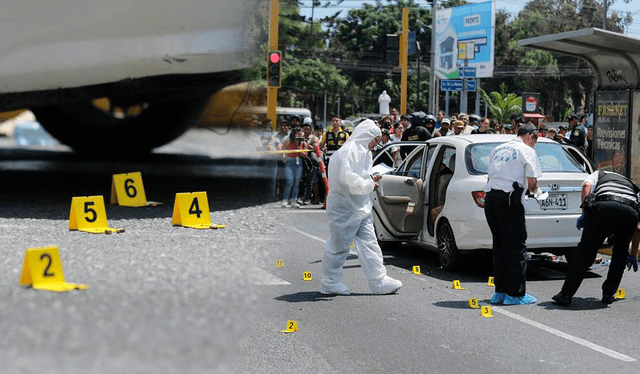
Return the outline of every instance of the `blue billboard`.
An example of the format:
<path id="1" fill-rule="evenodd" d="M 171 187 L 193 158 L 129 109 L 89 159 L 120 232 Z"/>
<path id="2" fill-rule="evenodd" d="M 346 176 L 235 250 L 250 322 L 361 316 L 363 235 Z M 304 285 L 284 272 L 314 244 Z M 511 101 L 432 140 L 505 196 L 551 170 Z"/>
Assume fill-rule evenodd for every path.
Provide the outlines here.
<path id="1" fill-rule="evenodd" d="M 441 79 L 459 79 L 459 68 L 464 68 L 463 71 L 475 71 L 475 78 L 492 77 L 494 61 L 495 9 L 495 1 L 485 2 L 438 10 L 436 14 L 436 30 L 435 73 Z"/>

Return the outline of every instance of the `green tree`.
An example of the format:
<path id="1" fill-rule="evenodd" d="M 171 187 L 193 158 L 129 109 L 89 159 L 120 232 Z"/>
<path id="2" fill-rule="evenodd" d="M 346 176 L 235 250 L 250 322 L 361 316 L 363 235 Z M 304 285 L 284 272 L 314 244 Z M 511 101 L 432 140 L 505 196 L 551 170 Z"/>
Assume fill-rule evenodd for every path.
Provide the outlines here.
<path id="1" fill-rule="evenodd" d="M 516 95 L 512 93 L 506 93 L 506 84 L 502 84 L 500 87 L 500 92 L 494 91 L 487 94 L 481 87 L 479 91 L 482 99 L 486 104 L 492 119 L 501 123 L 509 122 L 511 115 L 520 113 L 522 105 L 522 97 Z"/>

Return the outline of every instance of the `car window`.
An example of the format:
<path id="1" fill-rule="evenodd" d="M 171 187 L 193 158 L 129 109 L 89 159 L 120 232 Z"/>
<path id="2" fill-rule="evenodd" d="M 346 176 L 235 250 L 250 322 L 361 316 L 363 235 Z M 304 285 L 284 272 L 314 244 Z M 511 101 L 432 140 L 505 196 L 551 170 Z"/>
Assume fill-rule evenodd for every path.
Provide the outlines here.
<path id="1" fill-rule="evenodd" d="M 538 159 L 542 172 L 585 172 L 579 163 L 564 150 L 560 144 L 554 143 L 545 143 L 536 143 L 535 149 L 538 155 Z M 466 165 L 470 174 L 487 174 L 489 165 L 489 155 L 494 148 L 503 143 L 498 142 L 494 143 L 482 143 L 472 144 L 467 147 L 465 154 Z"/>
<path id="2" fill-rule="evenodd" d="M 424 147 L 421 147 L 418 151 L 414 153 L 404 162 L 402 166 L 399 174 L 416 178 L 419 178 L 420 176 L 421 169 L 424 151 Z"/>

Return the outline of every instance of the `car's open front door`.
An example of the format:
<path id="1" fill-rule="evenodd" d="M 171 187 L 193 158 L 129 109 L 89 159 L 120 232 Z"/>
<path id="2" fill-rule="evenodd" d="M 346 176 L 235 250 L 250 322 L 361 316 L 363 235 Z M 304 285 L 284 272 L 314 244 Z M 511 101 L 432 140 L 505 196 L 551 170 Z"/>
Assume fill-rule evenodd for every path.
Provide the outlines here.
<path id="1" fill-rule="evenodd" d="M 379 182 L 379 187 L 376 191 L 375 203 L 381 222 L 391 234 L 400 238 L 409 238 L 418 236 L 423 226 L 424 198 L 422 172 L 423 168 L 425 145 L 419 145 L 407 158 L 400 168 L 392 173 L 385 174 Z"/>

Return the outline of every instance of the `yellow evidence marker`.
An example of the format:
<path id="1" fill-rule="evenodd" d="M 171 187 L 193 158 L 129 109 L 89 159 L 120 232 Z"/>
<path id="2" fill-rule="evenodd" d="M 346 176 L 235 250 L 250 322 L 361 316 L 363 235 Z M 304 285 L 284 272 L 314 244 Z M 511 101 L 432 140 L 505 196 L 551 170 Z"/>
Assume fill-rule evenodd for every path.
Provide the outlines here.
<path id="1" fill-rule="evenodd" d="M 281 330 L 280 332 L 285 333 L 291 333 L 297 331 L 298 331 L 298 329 L 297 322 L 294 320 L 289 320 L 288 319 L 286 328 L 285 330 Z"/>
<path id="2" fill-rule="evenodd" d="M 491 307 L 489 306 L 482 306 L 481 309 L 481 316 L 487 318 L 492 318 L 494 317 L 491 312 Z"/>
<path id="3" fill-rule="evenodd" d="M 123 228 L 114 229 L 108 227 L 104 203 L 104 199 L 102 195 L 98 196 L 72 197 L 72 201 L 69 224 L 69 231 L 82 231 L 92 233 L 103 233 L 107 234 L 116 233 L 121 233 L 125 231 Z"/>
<path id="4" fill-rule="evenodd" d="M 284 265 L 284 261 L 282 259 L 278 259 L 277 258 L 275 267 L 278 268 L 282 268 Z"/>
<path id="5" fill-rule="evenodd" d="M 415 274 L 421 274 L 420 266 L 413 266 L 412 269 L 412 273 Z"/>
<path id="6" fill-rule="evenodd" d="M 25 254 L 24 261 L 19 284 L 22 286 L 31 286 L 35 289 L 58 292 L 67 292 L 67 291 L 88 289 L 89 286 L 82 284 L 67 283 L 64 278 L 62 264 L 57 246 L 49 246 L 40 248 L 28 248 Z"/>
<path id="7" fill-rule="evenodd" d="M 214 229 L 225 228 L 229 226 L 223 225 L 211 224 L 211 220 L 207 195 L 206 192 L 194 192 L 190 193 L 177 193 L 175 200 L 173 212 L 172 223 L 175 226 L 182 226 L 197 229 Z"/>
<path id="8" fill-rule="evenodd" d="M 306 281 L 312 281 L 312 272 L 308 271 L 304 271 L 306 272 L 303 272 L 303 280 Z"/>
<path id="9" fill-rule="evenodd" d="M 495 286 L 494 282 L 494 278 L 493 276 L 489 276 L 487 284 L 487 286 Z"/>
<path id="10" fill-rule="evenodd" d="M 141 172 L 130 172 L 132 173 L 118 174 L 114 174 L 112 178 L 111 196 L 110 203 L 122 206 L 133 207 L 154 206 L 162 205 L 162 203 L 158 202 L 147 201 L 141 174 Z"/>
<path id="11" fill-rule="evenodd" d="M 468 302 L 468 306 L 471 308 L 476 309 L 480 308 L 479 304 L 478 303 L 478 299 L 476 298 L 470 298 Z"/>
<path id="12" fill-rule="evenodd" d="M 619 289 L 616 291 L 615 298 L 616 299 L 624 299 L 626 298 L 626 294 L 625 289 Z"/>
<path id="13" fill-rule="evenodd" d="M 458 280 L 454 280 L 453 283 L 452 288 L 455 289 L 462 290 L 467 289 L 462 287 L 461 288 L 460 281 Z"/>

